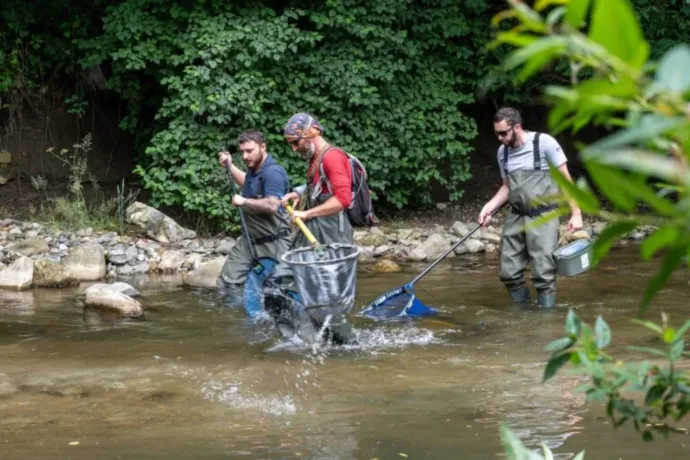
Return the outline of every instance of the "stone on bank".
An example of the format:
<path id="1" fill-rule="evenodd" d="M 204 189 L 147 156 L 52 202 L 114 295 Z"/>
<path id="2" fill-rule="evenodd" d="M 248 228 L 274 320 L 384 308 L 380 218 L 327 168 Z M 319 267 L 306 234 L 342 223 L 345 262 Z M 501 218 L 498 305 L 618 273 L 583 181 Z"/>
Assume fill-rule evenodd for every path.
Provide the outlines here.
<path id="1" fill-rule="evenodd" d="M 34 263 L 29 257 L 21 256 L 8 267 L 0 271 L 0 288 L 11 290 L 23 290 L 31 288 L 33 282 L 34 272 Z"/>

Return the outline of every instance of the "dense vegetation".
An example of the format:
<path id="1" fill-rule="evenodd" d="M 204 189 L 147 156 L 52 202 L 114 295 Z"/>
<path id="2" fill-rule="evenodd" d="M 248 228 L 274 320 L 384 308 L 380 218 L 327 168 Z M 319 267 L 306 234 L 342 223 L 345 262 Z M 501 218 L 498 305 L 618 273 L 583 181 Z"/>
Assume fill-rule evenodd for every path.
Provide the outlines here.
<path id="1" fill-rule="evenodd" d="M 506 48 L 485 49 L 491 37 L 491 17 L 505 6 L 488 0 L 424 0 L 413 2 L 397 0 L 331 0 L 314 5 L 304 1 L 248 1 L 194 0 L 171 2 L 160 0 L 95 1 L 59 0 L 48 2 L 5 0 L 0 9 L 0 96 L 6 121 L 24 104 L 59 87 L 70 89 L 65 102 L 73 114 L 82 115 L 95 92 L 116 94 L 126 106 L 120 127 L 136 134 L 138 174 L 155 205 L 176 205 L 204 217 L 218 216 L 220 222 L 232 222 L 235 213 L 226 198 L 228 184 L 212 157 L 222 143 L 231 145 L 238 132 L 251 126 L 267 132 L 270 150 L 287 166 L 293 180 L 299 181 L 305 168 L 280 139 L 281 127 L 293 111 L 310 111 L 326 126 L 329 139 L 362 158 L 372 173 L 372 183 L 379 203 L 399 208 L 432 202 L 430 183 L 442 186 L 453 200 L 460 197 L 469 174 L 468 156 L 478 131 L 474 118 L 468 116 L 483 78 L 499 65 Z M 680 1 L 636 0 L 655 56 L 687 37 L 690 14 Z M 512 73 L 502 73 L 492 80 L 489 95 L 499 103 L 530 104 L 544 82 L 569 80 L 570 67 L 557 63 L 521 89 L 514 86 Z"/>

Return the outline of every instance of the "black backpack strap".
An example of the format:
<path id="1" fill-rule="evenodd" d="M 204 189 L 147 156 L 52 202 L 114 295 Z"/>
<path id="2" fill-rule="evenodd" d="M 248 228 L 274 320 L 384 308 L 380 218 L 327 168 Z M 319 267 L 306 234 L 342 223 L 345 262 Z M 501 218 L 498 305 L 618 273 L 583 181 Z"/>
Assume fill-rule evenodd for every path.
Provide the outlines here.
<path id="1" fill-rule="evenodd" d="M 327 187 L 328 191 L 332 196 L 333 193 L 331 183 L 325 173 L 323 166 L 323 162 L 326 155 L 329 151 L 338 148 L 334 146 L 331 146 L 324 152 L 319 161 L 319 174 L 320 178 L 319 183 L 325 183 Z M 344 150 L 340 149 L 342 151 L 343 151 L 348 159 L 349 161 L 349 155 Z"/>
<path id="2" fill-rule="evenodd" d="M 533 141 L 534 170 L 536 171 L 541 170 L 541 156 L 539 140 L 540 133 L 536 131 Z"/>
<path id="3" fill-rule="evenodd" d="M 507 166 L 508 160 L 508 151 L 507 147 L 504 143 L 501 147 L 502 148 L 502 152 L 503 170 L 507 178 L 508 172 Z"/>

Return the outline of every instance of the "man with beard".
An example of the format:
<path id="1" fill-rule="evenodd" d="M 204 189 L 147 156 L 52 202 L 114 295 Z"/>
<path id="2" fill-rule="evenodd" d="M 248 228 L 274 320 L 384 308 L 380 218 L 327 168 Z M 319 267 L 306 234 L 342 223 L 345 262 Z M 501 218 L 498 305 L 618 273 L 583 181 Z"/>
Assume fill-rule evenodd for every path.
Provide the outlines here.
<path id="1" fill-rule="evenodd" d="M 240 134 L 237 140 L 243 161 L 247 167 L 246 173 L 232 164 L 231 155 L 227 152 L 218 153 L 219 162 L 222 167 L 229 165 L 234 181 L 242 187 L 242 194 L 237 194 L 232 197 L 232 203 L 244 211 L 249 235 L 240 236 L 227 258 L 219 278 L 220 285 L 237 294 L 240 289 L 235 289 L 243 284 L 254 262 L 246 239 L 250 236 L 258 257 L 269 257 L 279 261 L 282 254 L 288 250 L 292 241 L 292 232 L 289 216 L 281 206 L 280 199 L 290 190 L 289 179 L 286 171 L 267 151 L 266 142 L 262 133 L 251 129 Z"/>
<path id="2" fill-rule="evenodd" d="M 498 148 L 498 162 L 503 182 L 497 193 L 481 210 L 478 220 L 484 227 L 490 222 L 492 213 L 505 203 L 509 202 L 510 210 L 505 222 L 500 245 L 500 279 L 508 290 L 513 301 L 517 303 L 526 303 L 532 299 L 524 280 L 524 273 L 527 263 L 532 262 L 532 280 L 537 292 L 537 300 L 540 306 L 549 308 L 554 306 L 556 301 L 556 265 L 552 254 L 557 249 L 559 234 L 559 219 L 553 219 L 538 227 L 525 228 L 544 213 L 557 208 L 555 204 L 534 204 L 540 197 L 544 200 L 554 196 L 559 190 L 549 171 L 549 163 L 558 169 L 568 180 L 572 181 L 568 170 L 566 157 L 559 143 L 549 134 L 523 130 L 521 114 L 515 108 L 505 107 L 497 111 L 493 120 L 495 133 L 502 145 Z M 582 228 L 582 217 L 580 209 L 575 202 L 570 202 L 571 216 L 568 225 L 568 232 Z"/>
<path id="3" fill-rule="evenodd" d="M 353 230 L 346 213 L 352 199 L 352 176 L 349 158 L 343 150 L 332 146 L 322 136 L 324 128 L 315 118 L 306 113 L 297 113 L 290 118 L 284 128 L 283 136 L 295 152 L 304 160 L 309 162 L 307 174 L 307 183 L 283 197 L 282 203 L 292 202 L 295 209 L 293 219 L 300 218 L 310 230 L 321 244 L 327 245 L 333 243 L 353 244 Z M 330 333 L 334 342 L 344 344 L 353 343 L 355 339 L 351 326 L 347 322 L 346 316 L 353 305 L 325 306 L 309 308 L 308 312 L 319 330 L 330 315 L 330 325 L 325 332 Z M 298 231 L 293 247 L 307 247 L 310 243 L 302 233 Z"/>

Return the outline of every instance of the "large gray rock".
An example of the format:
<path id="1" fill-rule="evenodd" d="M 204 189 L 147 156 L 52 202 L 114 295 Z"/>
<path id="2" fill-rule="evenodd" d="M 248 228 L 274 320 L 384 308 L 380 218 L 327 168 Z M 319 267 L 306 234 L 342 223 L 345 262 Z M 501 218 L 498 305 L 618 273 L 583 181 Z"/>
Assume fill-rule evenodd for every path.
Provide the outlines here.
<path id="1" fill-rule="evenodd" d="M 24 255 L 15 260 L 10 266 L 0 270 L 0 289 L 21 290 L 29 289 L 32 285 L 34 273 L 34 264 L 32 260 Z"/>
<path id="2" fill-rule="evenodd" d="M 471 238 L 462 243 L 469 253 L 474 254 L 484 251 L 486 246 L 485 243 L 476 239 Z"/>
<path id="3" fill-rule="evenodd" d="M 218 254 L 228 255 L 235 245 L 236 243 L 234 239 L 230 238 L 223 238 L 225 239 L 221 240 L 215 250 Z"/>
<path id="4" fill-rule="evenodd" d="M 160 263 L 158 265 L 158 271 L 165 273 L 172 273 L 178 271 L 182 266 L 186 259 L 185 255 L 182 251 L 176 250 L 168 250 L 163 253 Z"/>
<path id="5" fill-rule="evenodd" d="M 127 263 L 127 259 L 125 253 L 124 247 L 122 245 L 118 245 L 113 249 L 108 252 L 107 257 L 108 262 L 114 265 L 124 265 Z"/>
<path id="6" fill-rule="evenodd" d="M 98 280 L 104 278 L 106 274 L 106 266 L 105 253 L 103 247 L 96 243 L 87 243 L 73 248 L 65 259 L 64 264 L 67 274 L 81 281 Z"/>
<path id="7" fill-rule="evenodd" d="M 459 237 L 462 237 L 469 233 L 469 229 L 467 225 L 465 223 L 458 221 L 457 221 L 452 224 L 451 230 L 453 234 Z"/>
<path id="8" fill-rule="evenodd" d="M 440 234 L 434 233 L 412 250 L 408 255 L 409 259 L 416 261 L 424 261 L 434 259 L 438 257 L 451 246 L 452 242 L 450 237 Z M 452 252 L 449 256 L 453 256 Z"/>
<path id="9" fill-rule="evenodd" d="M 49 252 L 50 249 L 48 243 L 42 239 L 30 238 L 22 241 L 18 241 L 11 244 L 7 246 L 6 250 L 13 252 L 29 257 L 38 254 Z"/>
<path id="10" fill-rule="evenodd" d="M 145 274 L 149 272 L 150 267 L 148 262 L 141 262 L 132 266 L 133 272 L 135 274 Z"/>
<path id="11" fill-rule="evenodd" d="M 182 268 L 189 270 L 196 270 L 200 265 L 202 261 L 202 254 L 194 253 L 189 255 L 183 263 Z"/>
<path id="12" fill-rule="evenodd" d="M 46 259 L 42 259 L 34 262 L 34 281 L 33 283 L 35 287 L 56 288 L 79 286 L 79 281 L 68 273 L 63 265 L 52 260 Z"/>
<path id="13" fill-rule="evenodd" d="M 145 230 L 148 236 L 162 243 L 172 243 L 196 237 L 196 233 L 179 225 L 172 219 L 156 209 L 139 202 L 135 202 L 127 208 L 126 213 L 128 222 L 136 225 Z"/>
<path id="14" fill-rule="evenodd" d="M 126 262 L 131 264 L 134 263 L 137 259 L 138 254 L 138 250 L 136 246 L 129 246 L 125 251 Z"/>
<path id="15" fill-rule="evenodd" d="M 357 245 L 362 246 L 380 246 L 386 244 L 387 240 L 385 235 L 381 233 L 372 233 L 364 231 L 354 231 L 354 241 Z"/>
<path id="16" fill-rule="evenodd" d="M 358 264 L 371 264 L 376 262 L 374 254 L 374 247 L 370 246 L 359 246 L 359 253 L 357 261 L 358 261 Z"/>
<path id="17" fill-rule="evenodd" d="M 501 237 L 493 229 L 481 228 L 479 239 L 487 243 L 500 244 Z"/>
<path id="18" fill-rule="evenodd" d="M 85 290 L 84 306 L 94 308 L 104 309 L 118 313 L 123 316 L 132 317 L 137 317 L 143 315 L 143 310 L 140 303 L 131 297 L 113 288 L 106 284 L 97 284 Z"/>
<path id="19" fill-rule="evenodd" d="M 212 288 L 216 287 L 217 280 L 220 274 L 226 259 L 224 256 L 220 256 L 206 262 L 199 264 L 198 268 L 183 275 L 182 280 L 184 285 L 200 287 L 207 287 Z"/>

